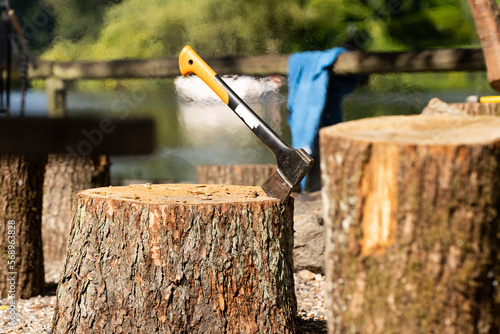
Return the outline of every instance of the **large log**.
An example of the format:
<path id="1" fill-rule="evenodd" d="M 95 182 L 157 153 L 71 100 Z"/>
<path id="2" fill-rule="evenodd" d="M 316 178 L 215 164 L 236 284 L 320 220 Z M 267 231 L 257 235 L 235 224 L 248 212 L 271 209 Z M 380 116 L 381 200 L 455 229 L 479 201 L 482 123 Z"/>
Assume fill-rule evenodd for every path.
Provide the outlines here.
<path id="1" fill-rule="evenodd" d="M 383 74 L 388 73 L 409 72 L 482 71 L 486 69 L 484 57 L 481 49 L 432 49 L 419 51 L 401 52 L 376 52 L 370 53 L 359 51 L 353 51 L 341 54 L 332 68 L 333 74 L 356 74 L 367 75 L 375 73 Z M 137 78 L 162 78 L 179 76 L 178 58 L 164 58 L 160 59 L 134 60 L 118 60 L 94 62 L 55 62 L 39 61 L 36 69 L 30 67 L 28 74 L 31 79 L 44 79 L 52 77 L 62 80 L 93 79 L 103 79 L 112 78 L 116 79 Z M 232 74 L 256 76 L 287 75 L 288 54 L 268 54 L 255 56 L 212 58 L 206 60 L 218 74 Z"/>
<path id="2" fill-rule="evenodd" d="M 43 249 L 45 261 L 54 261 L 59 262 L 63 260 L 66 254 L 67 241 L 72 215 L 72 205 L 74 197 L 78 191 L 82 190 L 110 185 L 109 170 L 109 160 L 107 156 L 102 156 L 80 157 L 67 154 L 49 154 L 48 161 L 46 167 L 43 188 L 42 235 L 43 239 Z"/>
<path id="3" fill-rule="evenodd" d="M 380 74 L 395 73 L 441 72 L 454 71 L 483 71 L 486 69 L 482 50 L 462 49 L 433 49 L 427 50 L 403 52 L 377 52 L 369 53 L 361 51 L 352 51 L 340 54 L 333 66 L 333 74 L 351 74 L 368 75 L 376 73 Z"/>
<path id="4" fill-rule="evenodd" d="M 198 183 L 203 184 L 222 184 L 235 185 L 258 186 L 262 185 L 276 170 L 276 165 L 270 164 L 257 164 L 253 165 L 203 165 L 197 166 Z"/>
<path id="5" fill-rule="evenodd" d="M 41 230 L 41 214 L 43 190 L 43 179 L 45 162 L 46 158 L 30 157 L 19 155 L 0 155 L 0 297 L 5 298 L 29 298 L 43 293 L 45 287 Z"/>
<path id="6" fill-rule="evenodd" d="M 281 205 L 279 200 L 266 197 L 259 187 L 188 185 L 154 185 L 146 184 L 92 189 L 80 192 L 76 195 L 67 255 L 57 293 L 57 304 L 54 317 L 53 333 L 92 333 L 101 332 L 134 333 L 295 333 L 297 329 L 292 255 L 293 239 L 293 198 Z"/>
<path id="7" fill-rule="evenodd" d="M 327 230 L 325 265 L 328 333 L 499 333 L 500 329 L 500 202 L 500 118 L 488 116 L 466 117 L 436 116 L 396 116 L 360 120 L 322 129 L 320 135 L 325 226 Z"/>

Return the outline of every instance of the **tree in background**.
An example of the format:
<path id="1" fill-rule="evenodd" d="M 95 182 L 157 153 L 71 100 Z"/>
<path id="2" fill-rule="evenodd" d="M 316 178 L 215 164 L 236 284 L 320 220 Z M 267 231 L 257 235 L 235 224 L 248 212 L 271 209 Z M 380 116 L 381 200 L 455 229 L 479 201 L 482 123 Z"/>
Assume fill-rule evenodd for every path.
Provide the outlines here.
<path id="1" fill-rule="evenodd" d="M 160 0 L 153 1 L 125 0 L 88 1 L 80 0 L 44 0 L 53 7 L 57 17 L 56 38 L 54 44 L 43 57 L 56 60 L 98 60 L 176 56 L 185 44 L 189 44 L 207 56 L 242 55 L 269 53 L 288 53 L 307 50 L 320 50 L 338 46 L 367 50 L 400 50 L 437 47 L 453 47 L 470 46 L 476 37 L 467 2 L 459 0 L 250 0 Z"/>
<path id="2" fill-rule="evenodd" d="M 106 11 L 112 6 L 121 2 L 121 0 L 68 0 L 64 1 L 58 0 L 44 0 L 48 5 L 52 7 L 57 14 L 57 26 L 55 32 L 59 38 L 66 39 L 75 42 L 85 38 L 89 38 L 96 39 L 103 24 L 103 19 Z"/>
<path id="3" fill-rule="evenodd" d="M 424 1 L 408 0 L 401 3 L 395 16 L 395 19 L 389 21 L 387 27 L 389 35 L 407 48 L 413 48 L 420 49 L 434 47 L 458 47 L 470 44 L 476 37 L 475 27 L 470 10 L 470 8 L 467 1 L 445 0 L 430 0 Z"/>
<path id="4" fill-rule="evenodd" d="M 138 0 L 125 0 L 120 5 L 109 7 L 105 15 L 105 23 L 96 42 L 91 38 L 83 38 L 79 41 L 62 38 L 46 56 L 53 59 L 79 58 L 90 59 L 141 58 L 178 55 L 179 50 L 189 42 L 201 52 L 212 56 L 254 54 L 269 52 L 279 53 L 285 51 L 290 44 L 298 50 L 311 42 L 311 38 L 303 38 L 309 22 L 317 21 L 315 15 L 307 13 L 298 0 L 269 1 L 265 0 L 180 0 L 145 2 Z M 332 19 L 331 23 L 340 22 Z M 312 25 L 310 29 L 318 29 Z M 342 27 L 336 24 L 338 30 Z"/>
<path id="5" fill-rule="evenodd" d="M 53 10 L 41 1 L 33 0 L 10 0 L 11 7 L 14 9 L 19 19 L 24 32 L 24 36 L 35 55 L 42 52 L 49 46 L 53 39 L 53 35 L 55 27 L 55 18 Z"/>
<path id="6" fill-rule="evenodd" d="M 475 28 L 467 1 L 454 0 L 343 0 L 343 6 L 346 10 L 345 23 L 348 31 L 346 43 L 352 47 L 359 49 L 383 51 L 390 50 L 399 50 L 420 49 L 440 47 L 459 47 L 470 46 L 476 38 Z"/>

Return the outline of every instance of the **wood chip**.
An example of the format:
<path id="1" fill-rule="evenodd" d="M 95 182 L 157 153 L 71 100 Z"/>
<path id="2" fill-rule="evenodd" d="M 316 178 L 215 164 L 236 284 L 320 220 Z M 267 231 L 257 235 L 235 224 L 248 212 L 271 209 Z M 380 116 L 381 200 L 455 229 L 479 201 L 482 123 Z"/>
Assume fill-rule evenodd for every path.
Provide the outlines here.
<path id="1" fill-rule="evenodd" d="M 461 110 L 451 105 L 444 102 L 438 98 L 432 98 L 427 105 L 423 110 L 421 114 L 424 115 L 440 115 L 461 116 L 469 116 L 468 114 Z"/>

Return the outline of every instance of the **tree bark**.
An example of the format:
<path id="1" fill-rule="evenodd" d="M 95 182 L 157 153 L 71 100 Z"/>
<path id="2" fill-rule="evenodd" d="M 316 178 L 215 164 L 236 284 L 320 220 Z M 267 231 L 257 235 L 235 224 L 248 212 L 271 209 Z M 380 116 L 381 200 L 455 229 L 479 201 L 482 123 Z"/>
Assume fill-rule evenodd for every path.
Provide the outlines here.
<path id="1" fill-rule="evenodd" d="M 327 230 L 325 265 L 328 333 L 499 333 L 500 329 L 500 213 L 500 119 L 496 117 L 396 116 L 376 118 L 344 123 L 321 130 L 320 137 L 325 225 Z"/>
<path id="2" fill-rule="evenodd" d="M 198 179 L 198 183 L 203 184 L 221 184 L 234 185 L 257 186 L 261 185 L 276 171 L 276 165 L 268 164 L 257 164 L 255 165 L 205 165 L 197 167 Z"/>
<path id="3" fill-rule="evenodd" d="M 44 182 L 44 194 L 42 223 L 43 248 L 45 261 L 62 261 L 66 254 L 66 249 L 67 241 L 72 215 L 72 205 L 75 194 L 81 190 L 98 187 L 109 186 L 110 182 L 109 175 L 109 162 L 107 156 L 91 157 L 80 157 L 67 154 L 50 154 L 46 168 Z"/>
<path id="4" fill-rule="evenodd" d="M 103 332 L 126 333 L 292 333 L 297 332 L 296 305 L 293 277 L 293 198 L 281 205 L 278 200 L 266 197 L 259 187 L 188 185 L 153 185 L 147 184 L 93 189 L 80 192 L 76 195 L 67 256 L 57 292 L 57 303 L 54 318 L 53 333 L 88 333 Z"/>
<path id="5" fill-rule="evenodd" d="M 493 115 L 500 116 L 500 103 L 482 103 L 476 102 L 478 103 L 455 103 L 449 104 L 465 112 L 469 115 L 475 116 L 480 115 Z"/>
<path id="6" fill-rule="evenodd" d="M 2 298 L 11 297 L 15 294 L 15 298 L 29 298 L 43 293 L 45 287 L 41 230 L 41 215 L 43 187 L 43 175 L 46 158 L 34 158 L 18 155 L 0 155 L 0 278 L 0 291 Z"/>

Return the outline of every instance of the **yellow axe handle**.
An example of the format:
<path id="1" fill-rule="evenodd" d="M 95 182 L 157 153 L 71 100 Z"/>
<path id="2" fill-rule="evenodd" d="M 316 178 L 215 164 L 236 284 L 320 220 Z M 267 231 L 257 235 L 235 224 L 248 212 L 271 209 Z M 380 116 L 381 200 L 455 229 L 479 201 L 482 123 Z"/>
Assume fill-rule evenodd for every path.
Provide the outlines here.
<path id="1" fill-rule="evenodd" d="M 483 96 L 485 97 L 480 97 L 480 102 L 483 103 L 500 103 L 500 96 Z"/>
<path id="2" fill-rule="evenodd" d="M 215 71 L 188 45 L 183 48 L 180 54 L 179 59 L 179 67 L 182 75 L 185 76 L 192 73 L 196 74 L 200 78 L 229 106 L 229 97 L 227 91 L 217 82 L 215 78 L 217 75 Z"/>

